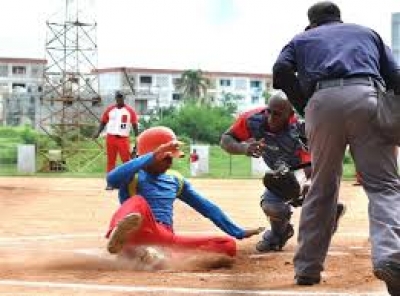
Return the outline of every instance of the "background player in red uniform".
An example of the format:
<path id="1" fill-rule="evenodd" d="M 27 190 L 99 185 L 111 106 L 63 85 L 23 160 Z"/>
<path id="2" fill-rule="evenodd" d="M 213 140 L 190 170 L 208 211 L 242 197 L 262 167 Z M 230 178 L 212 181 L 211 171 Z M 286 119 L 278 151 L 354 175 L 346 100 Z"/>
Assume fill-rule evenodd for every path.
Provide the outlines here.
<path id="1" fill-rule="evenodd" d="M 124 96 L 121 92 L 116 92 L 115 97 L 116 104 L 111 105 L 107 107 L 102 116 L 100 125 L 97 131 L 92 137 L 97 138 L 106 126 L 106 142 L 107 164 L 107 172 L 109 172 L 115 168 L 118 153 L 123 163 L 131 159 L 131 151 L 129 138 L 131 127 L 132 127 L 136 137 L 138 134 L 138 117 L 135 111 L 132 107 L 125 103 Z M 108 184 L 106 190 L 110 190 L 113 188 Z"/>

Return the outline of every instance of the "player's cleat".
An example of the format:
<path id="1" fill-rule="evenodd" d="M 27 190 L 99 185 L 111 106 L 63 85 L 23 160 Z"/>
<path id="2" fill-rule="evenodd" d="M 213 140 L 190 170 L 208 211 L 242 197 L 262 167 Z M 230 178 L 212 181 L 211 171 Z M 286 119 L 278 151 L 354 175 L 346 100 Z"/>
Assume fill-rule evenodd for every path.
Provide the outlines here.
<path id="1" fill-rule="evenodd" d="M 345 205 L 342 203 L 338 203 L 337 206 L 336 210 L 335 223 L 333 229 L 333 233 L 335 233 L 337 231 L 340 219 L 342 218 L 345 213 L 347 209 Z"/>
<path id="2" fill-rule="evenodd" d="M 374 275 L 379 279 L 385 282 L 386 283 L 389 294 L 393 296 L 400 296 L 400 281 L 399 283 L 400 275 L 400 264 L 398 264 L 391 262 L 379 262 L 374 268 Z"/>
<path id="3" fill-rule="evenodd" d="M 259 252 L 265 253 L 266 252 L 281 251 L 282 249 L 290 238 L 294 235 L 294 230 L 292 225 L 288 224 L 286 231 L 281 235 L 280 236 L 274 233 L 273 231 L 269 230 L 266 231 L 263 236 L 263 239 L 256 244 L 256 250 Z"/>
<path id="4" fill-rule="evenodd" d="M 165 268 L 166 262 L 166 258 L 164 253 L 160 250 L 153 247 L 145 247 L 142 252 L 139 253 L 139 256 L 140 260 L 144 265 L 146 270 L 159 270 Z"/>
<path id="5" fill-rule="evenodd" d="M 167 264 L 167 257 L 161 249 L 149 246 L 126 246 L 118 255 L 121 259 L 128 260 L 134 269 L 141 270 L 152 271 L 165 269 Z"/>
<path id="6" fill-rule="evenodd" d="M 117 225 L 113 230 L 110 236 L 107 246 L 109 253 L 114 254 L 119 253 L 123 248 L 127 240 L 129 235 L 133 232 L 137 231 L 141 225 L 142 219 L 141 215 L 138 213 L 131 213 L 126 216 L 120 221 L 119 221 Z"/>
<path id="7" fill-rule="evenodd" d="M 297 275 L 295 276 L 296 284 L 299 285 L 305 285 L 309 286 L 317 284 L 319 284 L 321 280 L 321 277 L 319 276 L 312 277 L 310 276 L 301 276 Z"/>

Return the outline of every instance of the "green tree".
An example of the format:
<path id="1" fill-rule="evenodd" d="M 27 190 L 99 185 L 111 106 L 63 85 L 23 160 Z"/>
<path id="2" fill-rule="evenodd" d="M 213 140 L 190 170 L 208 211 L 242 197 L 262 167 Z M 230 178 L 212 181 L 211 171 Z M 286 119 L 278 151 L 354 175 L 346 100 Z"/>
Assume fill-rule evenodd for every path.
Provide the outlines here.
<path id="1" fill-rule="evenodd" d="M 267 104 L 269 103 L 269 100 L 272 95 L 270 92 L 266 91 L 264 91 L 263 94 L 264 100 L 266 105 Z"/>
<path id="2" fill-rule="evenodd" d="M 160 125 L 167 126 L 174 130 L 177 135 L 181 138 L 190 138 L 192 141 L 213 144 L 218 144 L 220 137 L 228 128 L 233 123 L 232 109 L 222 106 L 218 107 L 205 104 L 206 105 L 198 105 L 191 103 L 187 103 L 179 109 L 170 110 L 171 112 L 165 115 L 162 119 L 156 120 L 153 117 L 142 124 L 147 127 Z"/>
<path id="3" fill-rule="evenodd" d="M 209 103 L 206 102 L 207 98 L 207 90 L 209 86 L 210 82 L 208 78 L 204 76 L 204 73 L 200 70 L 187 70 L 182 73 L 181 77 L 177 83 L 177 88 L 181 93 L 184 101 L 195 102 L 198 104 L 205 103 Z"/>
<path id="4" fill-rule="evenodd" d="M 244 96 L 239 94 L 234 94 L 230 92 L 225 93 L 224 91 L 222 94 L 221 102 L 222 100 L 222 106 L 226 108 L 232 114 L 236 112 L 237 110 L 238 101 L 243 100 Z"/>

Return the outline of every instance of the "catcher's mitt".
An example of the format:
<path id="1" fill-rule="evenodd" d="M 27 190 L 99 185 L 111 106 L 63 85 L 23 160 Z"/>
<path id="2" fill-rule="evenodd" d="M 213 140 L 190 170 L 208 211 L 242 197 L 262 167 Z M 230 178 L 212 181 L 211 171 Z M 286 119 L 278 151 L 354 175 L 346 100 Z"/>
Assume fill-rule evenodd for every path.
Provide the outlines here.
<path id="1" fill-rule="evenodd" d="M 279 170 L 277 171 L 272 171 L 266 172 L 263 178 L 263 183 L 265 187 L 273 193 L 279 196 L 285 200 L 285 201 L 294 206 L 301 206 L 301 187 L 294 173 L 287 170 L 283 171 Z"/>

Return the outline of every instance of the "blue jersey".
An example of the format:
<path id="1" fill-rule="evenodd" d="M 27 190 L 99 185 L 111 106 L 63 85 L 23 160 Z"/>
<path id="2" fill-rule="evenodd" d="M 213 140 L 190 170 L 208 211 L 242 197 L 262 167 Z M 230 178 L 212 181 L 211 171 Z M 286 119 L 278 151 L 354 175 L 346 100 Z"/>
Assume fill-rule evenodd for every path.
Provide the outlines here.
<path id="1" fill-rule="evenodd" d="M 162 174 L 151 174 L 142 169 L 154 161 L 154 153 L 149 153 L 131 160 L 117 167 L 108 173 L 107 178 L 107 182 L 113 187 L 119 189 L 119 199 L 121 204 L 126 200 L 131 197 L 132 186 L 136 187 L 137 194 L 145 198 L 149 205 L 156 220 L 161 223 L 168 225 L 172 227 L 173 223 L 173 204 L 177 198 L 184 202 L 205 217 L 209 219 L 218 227 L 226 233 L 236 238 L 240 239 L 244 237 L 245 231 L 230 220 L 223 212 L 220 208 L 199 194 L 188 181 L 177 175 L 180 173 L 168 171 Z M 135 182 L 135 174 L 137 176 Z"/>

